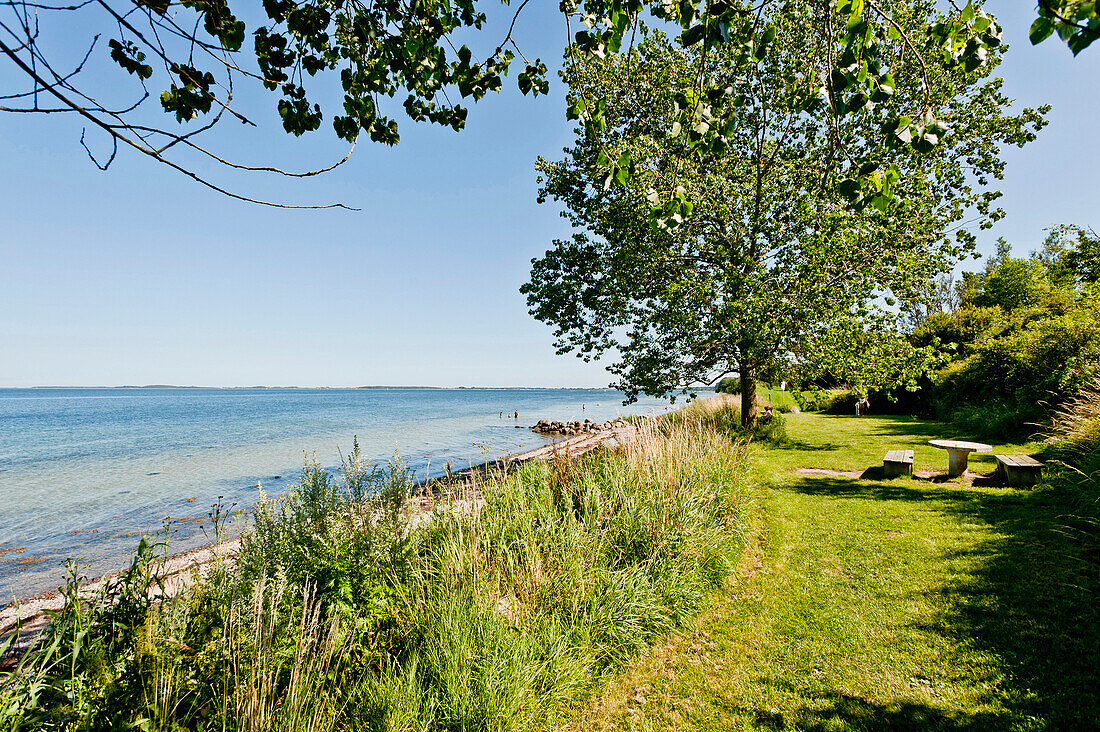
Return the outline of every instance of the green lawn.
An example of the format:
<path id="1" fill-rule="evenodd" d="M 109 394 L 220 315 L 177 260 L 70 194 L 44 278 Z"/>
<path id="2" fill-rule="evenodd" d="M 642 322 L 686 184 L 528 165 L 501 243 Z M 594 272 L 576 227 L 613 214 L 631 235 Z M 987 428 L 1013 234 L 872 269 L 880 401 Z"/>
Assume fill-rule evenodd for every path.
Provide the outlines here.
<path id="1" fill-rule="evenodd" d="M 1097 578 L 1094 546 L 1065 529 L 1064 508 L 1052 492 L 998 487 L 968 478 L 958 482 L 902 478 L 891 481 L 795 473 L 797 467 L 861 472 L 879 465 L 887 448 L 914 448 L 916 468 L 946 471 L 946 453 L 923 444 L 929 439 L 958 437 L 941 424 L 899 417 L 865 418 L 805 414 L 787 416 L 788 445 L 753 447 L 751 480 L 757 494 L 757 541 L 742 567 L 738 584 L 719 594 L 697 623 L 633 665 L 576 719 L 577 729 L 809 729 L 813 730 L 966 729 L 1095 729 L 1100 727 Z M 979 475 L 993 470 L 991 456 L 973 456 L 970 469 Z M 1032 453 L 1038 445 L 1012 445 L 1007 451 Z"/>
<path id="2" fill-rule="evenodd" d="M 772 387 L 759 385 L 757 389 L 757 397 L 770 403 L 777 409 L 784 407 L 798 406 L 792 394 L 789 390 L 781 390 L 778 386 Z M 739 394 L 731 396 L 739 400 L 741 398 Z"/>

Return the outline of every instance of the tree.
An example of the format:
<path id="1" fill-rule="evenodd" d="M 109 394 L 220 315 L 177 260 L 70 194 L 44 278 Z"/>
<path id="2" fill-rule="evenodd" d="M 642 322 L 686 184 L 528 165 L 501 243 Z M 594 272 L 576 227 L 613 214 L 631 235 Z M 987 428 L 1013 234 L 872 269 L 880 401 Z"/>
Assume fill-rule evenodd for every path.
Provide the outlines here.
<path id="1" fill-rule="evenodd" d="M 997 61 L 969 70 L 923 57 L 924 69 L 898 73 L 927 73 L 934 98 L 952 122 L 952 131 L 920 153 L 877 145 L 879 125 L 913 102 L 903 90 L 914 88 L 903 75 L 894 92 L 866 101 L 873 108 L 837 127 L 835 120 L 805 113 L 793 90 L 830 67 L 833 49 L 815 42 L 820 8 L 785 9 L 765 19 L 777 29 L 774 43 L 751 65 L 738 64 L 736 45 L 702 51 L 652 31 L 628 54 L 580 63 L 568 78 L 572 99 L 605 98 L 607 126 L 599 135 L 580 127 L 576 143 L 561 162 L 540 161 L 542 200 L 557 199 L 577 232 L 534 261 L 530 282 L 523 287 L 533 316 L 554 326 L 559 352 L 576 350 L 583 359 L 614 350 L 621 359 L 611 368 L 628 394 L 667 395 L 736 371 L 740 377 L 744 421 L 755 421 L 755 383 L 762 369 L 845 367 L 867 386 L 881 386 L 909 357 L 895 331 L 894 314 L 874 304 L 880 296 L 912 297 L 919 287 L 973 249 L 973 235 L 964 228 L 950 228 L 972 213 L 986 226 L 1003 214 L 992 206 L 999 194 L 986 184 L 1003 173 L 999 145 L 1027 143 L 1044 123 L 1041 109 L 1008 116 L 1000 80 L 986 78 Z M 678 111 L 697 93 L 697 67 L 705 63 L 712 74 L 731 84 L 730 96 L 739 100 L 738 114 L 727 121 L 726 145 L 701 158 L 688 153 L 690 134 L 677 127 Z M 899 175 L 882 183 L 898 189 L 900 204 L 852 209 L 832 181 L 843 167 L 837 137 L 852 147 L 876 150 Z M 691 207 L 690 216 L 675 226 L 654 226 L 650 203 L 657 188 L 673 186 Z M 898 2 L 888 6 L 908 34 L 920 34 L 935 17 L 929 4 Z M 636 170 L 625 184 L 614 186 L 603 176 L 604 159 L 629 156 Z"/>
<path id="2" fill-rule="evenodd" d="M 928 282 L 926 286 L 918 291 L 916 297 L 903 303 L 901 310 L 902 321 L 905 329 L 911 333 L 933 316 L 954 310 L 958 305 L 958 293 L 953 276 L 948 273 L 939 276 Z"/>
<path id="3" fill-rule="evenodd" d="M 324 172 L 347 160 L 300 173 L 237 159 L 202 142 L 221 121 L 231 119 L 250 125 L 262 124 L 252 109 L 240 108 L 236 98 L 241 87 L 268 92 L 284 130 L 297 137 L 318 130 L 327 119 L 334 133 L 353 147 L 362 133 L 378 144 L 394 145 L 399 138 L 396 116 L 460 129 L 466 124 L 466 105 L 500 89 L 517 53 L 524 63 L 515 81 L 525 95 L 548 91 L 545 64 L 525 57 L 511 35 L 528 0 L 517 6 L 507 33 L 482 45 L 494 49 L 479 59 L 454 36 L 479 39 L 487 17 L 476 0 L 420 1 L 264 0 L 261 11 L 233 0 L 0 0 L 0 52 L 12 65 L 0 94 L 0 112 L 75 115 L 111 140 L 111 153 L 97 157 L 80 137 L 95 164 L 106 170 L 121 146 L 135 150 L 227 195 L 255 201 L 199 175 L 184 151 L 238 169 L 300 177 Z M 929 48 L 942 62 L 970 70 L 983 66 L 1001 45 L 999 25 L 977 2 L 937 11 L 927 2 L 932 21 L 914 33 L 880 0 L 840 0 L 822 4 L 809 43 L 834 47 L 825 63 L 828 73 L 789 90 L 806 113 L 839 123 L 865 109 L 866 101 L 904 85 L 913 104 L 895 124 L 879 132 L 879 144 L 918 149 L 937 144 L 941 131 L 928 74 L 896 72 L 922 70 Z M 646 13 L 680 28 L 682 42 L 702 51 L 735 43 L 741 52 L 728 55 L 732 74 L 766 51 L 783 26 L 773 20 L 802 12 L 809 3 L 764 0 L 752 5 L 726 0 L 563 0 L 560 7 L 570 40 L 566 63 L 626 53 Z M 691 153 L 704 156 L 725 143 L 727 122 L 739 107 L 724 81 L 699 67 L 699 94 L 675 113 L 682 128 L 691 131 Z M 846 165 L 836 180 L 852 206 L 885 205 L 893 201 L 896 170 L 837 136 L 833 141 Z M 1095 3 L 1081 0 L 1041 0 L 1032 38 L 1036 43 L 1057 31 L 1076 53 L 1093 41 L 1100 26 Z M 68 23 L 57 16 L 70 15 L 88 34 L 84 46 L 49 47 L 49 29 Z M 652 206 L 666 223 L 686 217 L 688 202 L 674 187 L 656 191 L 660 199 Z M 605 105 L 577 99 L 568 112 L 598 132 L 604 124 Z M 631 177 L 630 158 L 605 160 L 605 172 L 618 183 Z M 115 75 L 88 72 L 106 60 L 130 83 L 131 95 L 114 104 L 125 87 Z M 340 103 L 324 110 L 318 100 L 326 84 L 336 83 L 341 91 Z M 812 93 L 821 84 L 827 92 L 827 105 Z M 164 118 L 145 108 L 158 103 Z"/>
<path id="4" fill-rule="evenodd" d="M 981 272 L 966 273 L 967 286 L 958 308 L 931 317 L 912 333 L 913 345 L 938 347 L 952 358 L 932 375 L 932 386 L 924 397 L 940 418 L 962 417 L 968 430 L 994 437 L 1028 434 L 1050 405 L 1057 406 L 1100 373 L 1100 287 L 1075 269 L 1082 251 L 1081 242 L 1095 241 L 1089 231 L 1076 227 L 1054 227 L 1040 249 L 1026 258 L 1011 256 L 1009 243 L 1002 241 Z"/>
<path id="5" fill-rule="evenodd" d="M 1050 270 L 1051 278 L 1057 285 L 1073 287 L 1080 285 L 1100 282 L 1100 237 L 1094 229 L 1070 225 L 1062 225 L 1051 228 L 1041 250 L 1033 254 L 1033 258 L 1041 262 Z"/>
<path id="6" fill-rule="evenodd" d="M 739 393 L 740 389 L 739 380 L 735 377 L 724 377 L 719 380 L 714 388 L 715 393 L 735 394 Z"/>

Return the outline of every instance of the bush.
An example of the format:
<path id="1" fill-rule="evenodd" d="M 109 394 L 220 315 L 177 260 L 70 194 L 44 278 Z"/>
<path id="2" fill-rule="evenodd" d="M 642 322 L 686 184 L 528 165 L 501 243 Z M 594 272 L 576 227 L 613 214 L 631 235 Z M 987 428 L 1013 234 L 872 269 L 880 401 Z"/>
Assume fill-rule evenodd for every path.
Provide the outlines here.
<path id="1" fill-rule="evenodd" d="M 936 374 L 933 404 L 938 417 L 974 425 L 983 434 L 991 437 L 1024 436 L 1030 429 L 1027 424 L 1043 421 L 1049 405 L 1057 405 L 1100 372 L 1100 319 L 1094 311 L 1080 306 L 1064 314 L 1036 317 L 996 338 L 987 338 L 975 344 L 970 355 L 949 365 Z"/>
<path id="2" fill-rule="evenodd" d="M 715 393 L 735 394 L 740 393 L 740 379 L 737 377 L 726 377 L 721 379 L 715 387 Z"/>
<path id="3" fill-rule="evenodd" d="M 952 312 L 935 314 L 926 319 L 913 333 L 910 338 L 911 342 L 918 347 L 937 345 L 952 347 L 965 354 L 980 335 L 989 331 L 995 324 L 1002 323 L 1004 319 L 1002 311 L 994 307 L 968 307 Z"/>
<path id="4" fill-rule="evenodd" d="M 855 414 L 855 405 L 863 395 L 861 391 L 854 389 L 834 389 L 825 393 L 820 397 L 819 406 L 819 411 L 829 414 Z"/>
<path id="5" fill-rule="evenodd" d="M 792 395 L 802 411 L 807 412 L 829 412 L 842 408 L 845 400 L 850 398 L 850 390 L 841 388 L 831 389 L 811 389 L 803 391 L 791 391 Z M 851 400 L 850 406 L 853 413 L 855 401 Z"/>
<path id="6" fill-rule="evenodd" d="M 951 420 L 973 435 L 995 438 L 1021 438 L 1030 431 L 1029 424 L 1044 421 L 1051 406 L 1056 407 L 1093 377 L 1100 376 L 1100 291 L 1091 275 L 1095 239 L 1077 229 L 1078 243 L 1069 242 L 1058 232 L 1045 242 L 1045 249 L 1027 260 L 1010 257 L 1007 243 L 1002 242 L 983 274 L 966 273 L 961 288 L 963 307 L 955 311 L 931 316 L 910 337 L 915 347 L 942 345 L 953 360 L 932 376 L 933 388 L 924 391 L 930 411 L 941 419 Z"/>
<path id="7" fill-rule="evenodd" d="M 978 439 L 997 441 L 1009 441 L 1026 438 L 1036 428 L 1027 422 L 1034 417 L 1033 413 L 1012 402 L 1000 400 L 992 400 L 983 404 L 964 404 L 946 412 L 946 420 L 952 423 L 960 433 Z"/>

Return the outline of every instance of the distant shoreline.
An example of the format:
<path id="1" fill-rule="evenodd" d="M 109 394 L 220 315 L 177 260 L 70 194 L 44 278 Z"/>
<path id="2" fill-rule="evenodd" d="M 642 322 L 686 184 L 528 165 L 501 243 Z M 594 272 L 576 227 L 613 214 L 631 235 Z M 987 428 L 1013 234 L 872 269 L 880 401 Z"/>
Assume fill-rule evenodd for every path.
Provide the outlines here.
<path id="1" fill-rule="evenodd" d="M 318 390 L 345 391 L 368 390 L 421 390 L 456 391 L 460 390 L 473 391 L 598 391 L 615 392 L 620 391 L 609 387 L 564 387 L 542 386 L 502 386 L 498 387 L 480 386 L 465 386 L 447 387 L 414 385 L 406 386 L 372 385 L 352 387 L 310 386 L 203 386 L 150 384 L 143 385 L 90 386 L 86 385 L 41 385 L 25 387 L 0 387 L 0 390 L 45 390 L 52 389 L 85 390 L 105 389 L 120 390 L 141 390 L 145 389 L 176 390 Z"/>

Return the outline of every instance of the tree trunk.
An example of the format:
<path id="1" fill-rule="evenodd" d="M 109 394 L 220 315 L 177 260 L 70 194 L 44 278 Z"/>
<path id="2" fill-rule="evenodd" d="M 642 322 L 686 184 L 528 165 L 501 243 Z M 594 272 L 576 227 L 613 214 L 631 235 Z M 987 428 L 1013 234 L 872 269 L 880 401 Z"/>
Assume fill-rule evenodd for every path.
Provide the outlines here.
<path id="1" fill-rule="evenodd" d="M 757 383 L 756 378 L 756 370 L 752 366 L 743 363 L 740 367 L 741 416 L 742 426 L 746 428 L 754 427 L 757 422 L 758 412 L 756 402 Z"/>

